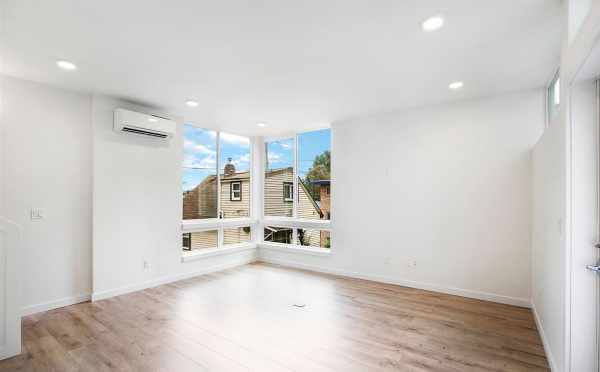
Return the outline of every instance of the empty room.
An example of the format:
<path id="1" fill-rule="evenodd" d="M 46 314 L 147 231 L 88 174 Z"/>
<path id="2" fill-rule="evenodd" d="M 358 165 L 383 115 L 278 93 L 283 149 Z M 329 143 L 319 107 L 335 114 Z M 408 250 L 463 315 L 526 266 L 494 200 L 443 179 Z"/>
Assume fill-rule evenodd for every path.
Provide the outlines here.
<path id="1" fill-rule="evenodd" d="M 505 371 L 600 372 L 600 0 L 277 0 L 119 0 L 0 0 L 0 372 L 136 372 L 249 371 L 350 372 Z"/>

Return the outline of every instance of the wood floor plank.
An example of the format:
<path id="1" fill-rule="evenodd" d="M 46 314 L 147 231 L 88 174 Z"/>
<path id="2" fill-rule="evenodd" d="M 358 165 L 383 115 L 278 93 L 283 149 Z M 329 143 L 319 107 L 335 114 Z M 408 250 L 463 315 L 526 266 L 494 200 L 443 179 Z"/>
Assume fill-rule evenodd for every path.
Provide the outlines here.
<path id="1" fill-rule="evenodd" d="M 216 371 L 309 371 L 313 372 L 354 371 L 476 372 L 485 371 L 549 371 L 541 340 L 529 309 L 392 285 L 286 268 L 260 263 L 201 276 L 93 303 L 83 303 L 23 318 L 23 354 L 0 362 L 0 371 L 88 371 L 159 372 Z"/>

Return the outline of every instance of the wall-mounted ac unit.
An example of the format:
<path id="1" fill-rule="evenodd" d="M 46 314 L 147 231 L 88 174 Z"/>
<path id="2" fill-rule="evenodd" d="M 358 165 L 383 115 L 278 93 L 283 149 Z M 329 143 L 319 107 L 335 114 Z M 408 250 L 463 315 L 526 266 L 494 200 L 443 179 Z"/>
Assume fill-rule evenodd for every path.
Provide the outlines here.
<path id="1" fill-rule="evenodd" d="M 174 121 L 164 118 L 158 116 L 145 114 L 119 108 L 114 110 L 114 130 L 118 132 L 122 132 L 167 139 L 174 135 L 176 130 L 176 124 Z"/>

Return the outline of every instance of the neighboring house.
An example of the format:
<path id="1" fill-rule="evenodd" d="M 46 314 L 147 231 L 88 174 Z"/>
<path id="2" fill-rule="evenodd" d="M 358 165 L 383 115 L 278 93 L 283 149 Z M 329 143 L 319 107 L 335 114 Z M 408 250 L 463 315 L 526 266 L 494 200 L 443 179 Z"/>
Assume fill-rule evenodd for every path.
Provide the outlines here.
<path id="1" fill-rule="evenodd" d="M 226 218 L 233 218 L 246 217 L 250 216 L 250 179 L 249 172 L 237 172 L 230 159 L 224 169 L 224 173 L 220 175 L 221 181 L 221 217 Z M 265 174 L 264 214 L 267 216 L 292 217 L 293 211 L 293 167 L 268 170 Z M 183 192 L 183 219 L 193 219 L 214 218 L 218 216 L 216 195 L 217 191 L 217 176 L 208 176 L 193 189 Z M 321 219 L 329 216 L 329 197 L 327 192 L 326 210 L 324 213 L 318 202 L 312 198 L 304 182 L 298 177 L 299 192 L 298 217 L 308 219 Z M 184 234 L 184 247 L 190 249 L 197 249 L 213 247 L 217 246 L 217 231 L 212 231 Z M 329 233 L 316 230 L 303 230 L 299 236 L 303 245 L 318 246 L 328 246 Z M 226 229 L 224 233 L 224 244 L 236 244 L 250 239 L 250 228 Z M 291 243 L 291 229 L 277 229 L 270 234 L 268 227 L 265 236 L 265 240 Z M 323 190 L 320 198 L 324 197 Z"/>

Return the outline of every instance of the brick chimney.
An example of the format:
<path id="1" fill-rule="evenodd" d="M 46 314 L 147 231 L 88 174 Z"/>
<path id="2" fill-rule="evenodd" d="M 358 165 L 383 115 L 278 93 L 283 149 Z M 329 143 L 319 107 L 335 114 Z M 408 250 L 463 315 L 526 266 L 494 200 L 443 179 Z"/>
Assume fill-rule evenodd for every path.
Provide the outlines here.
<path id="1" fill-rule="evenodd" d="M 227 176 L 232 176 L 236 173 L 236 169 L 234 165 L 235 164 L 232 164 L 232 157 L 228 158 L 228 163 L 225 165 L 224 170 L 224 174 L 227 178 Z"/>

